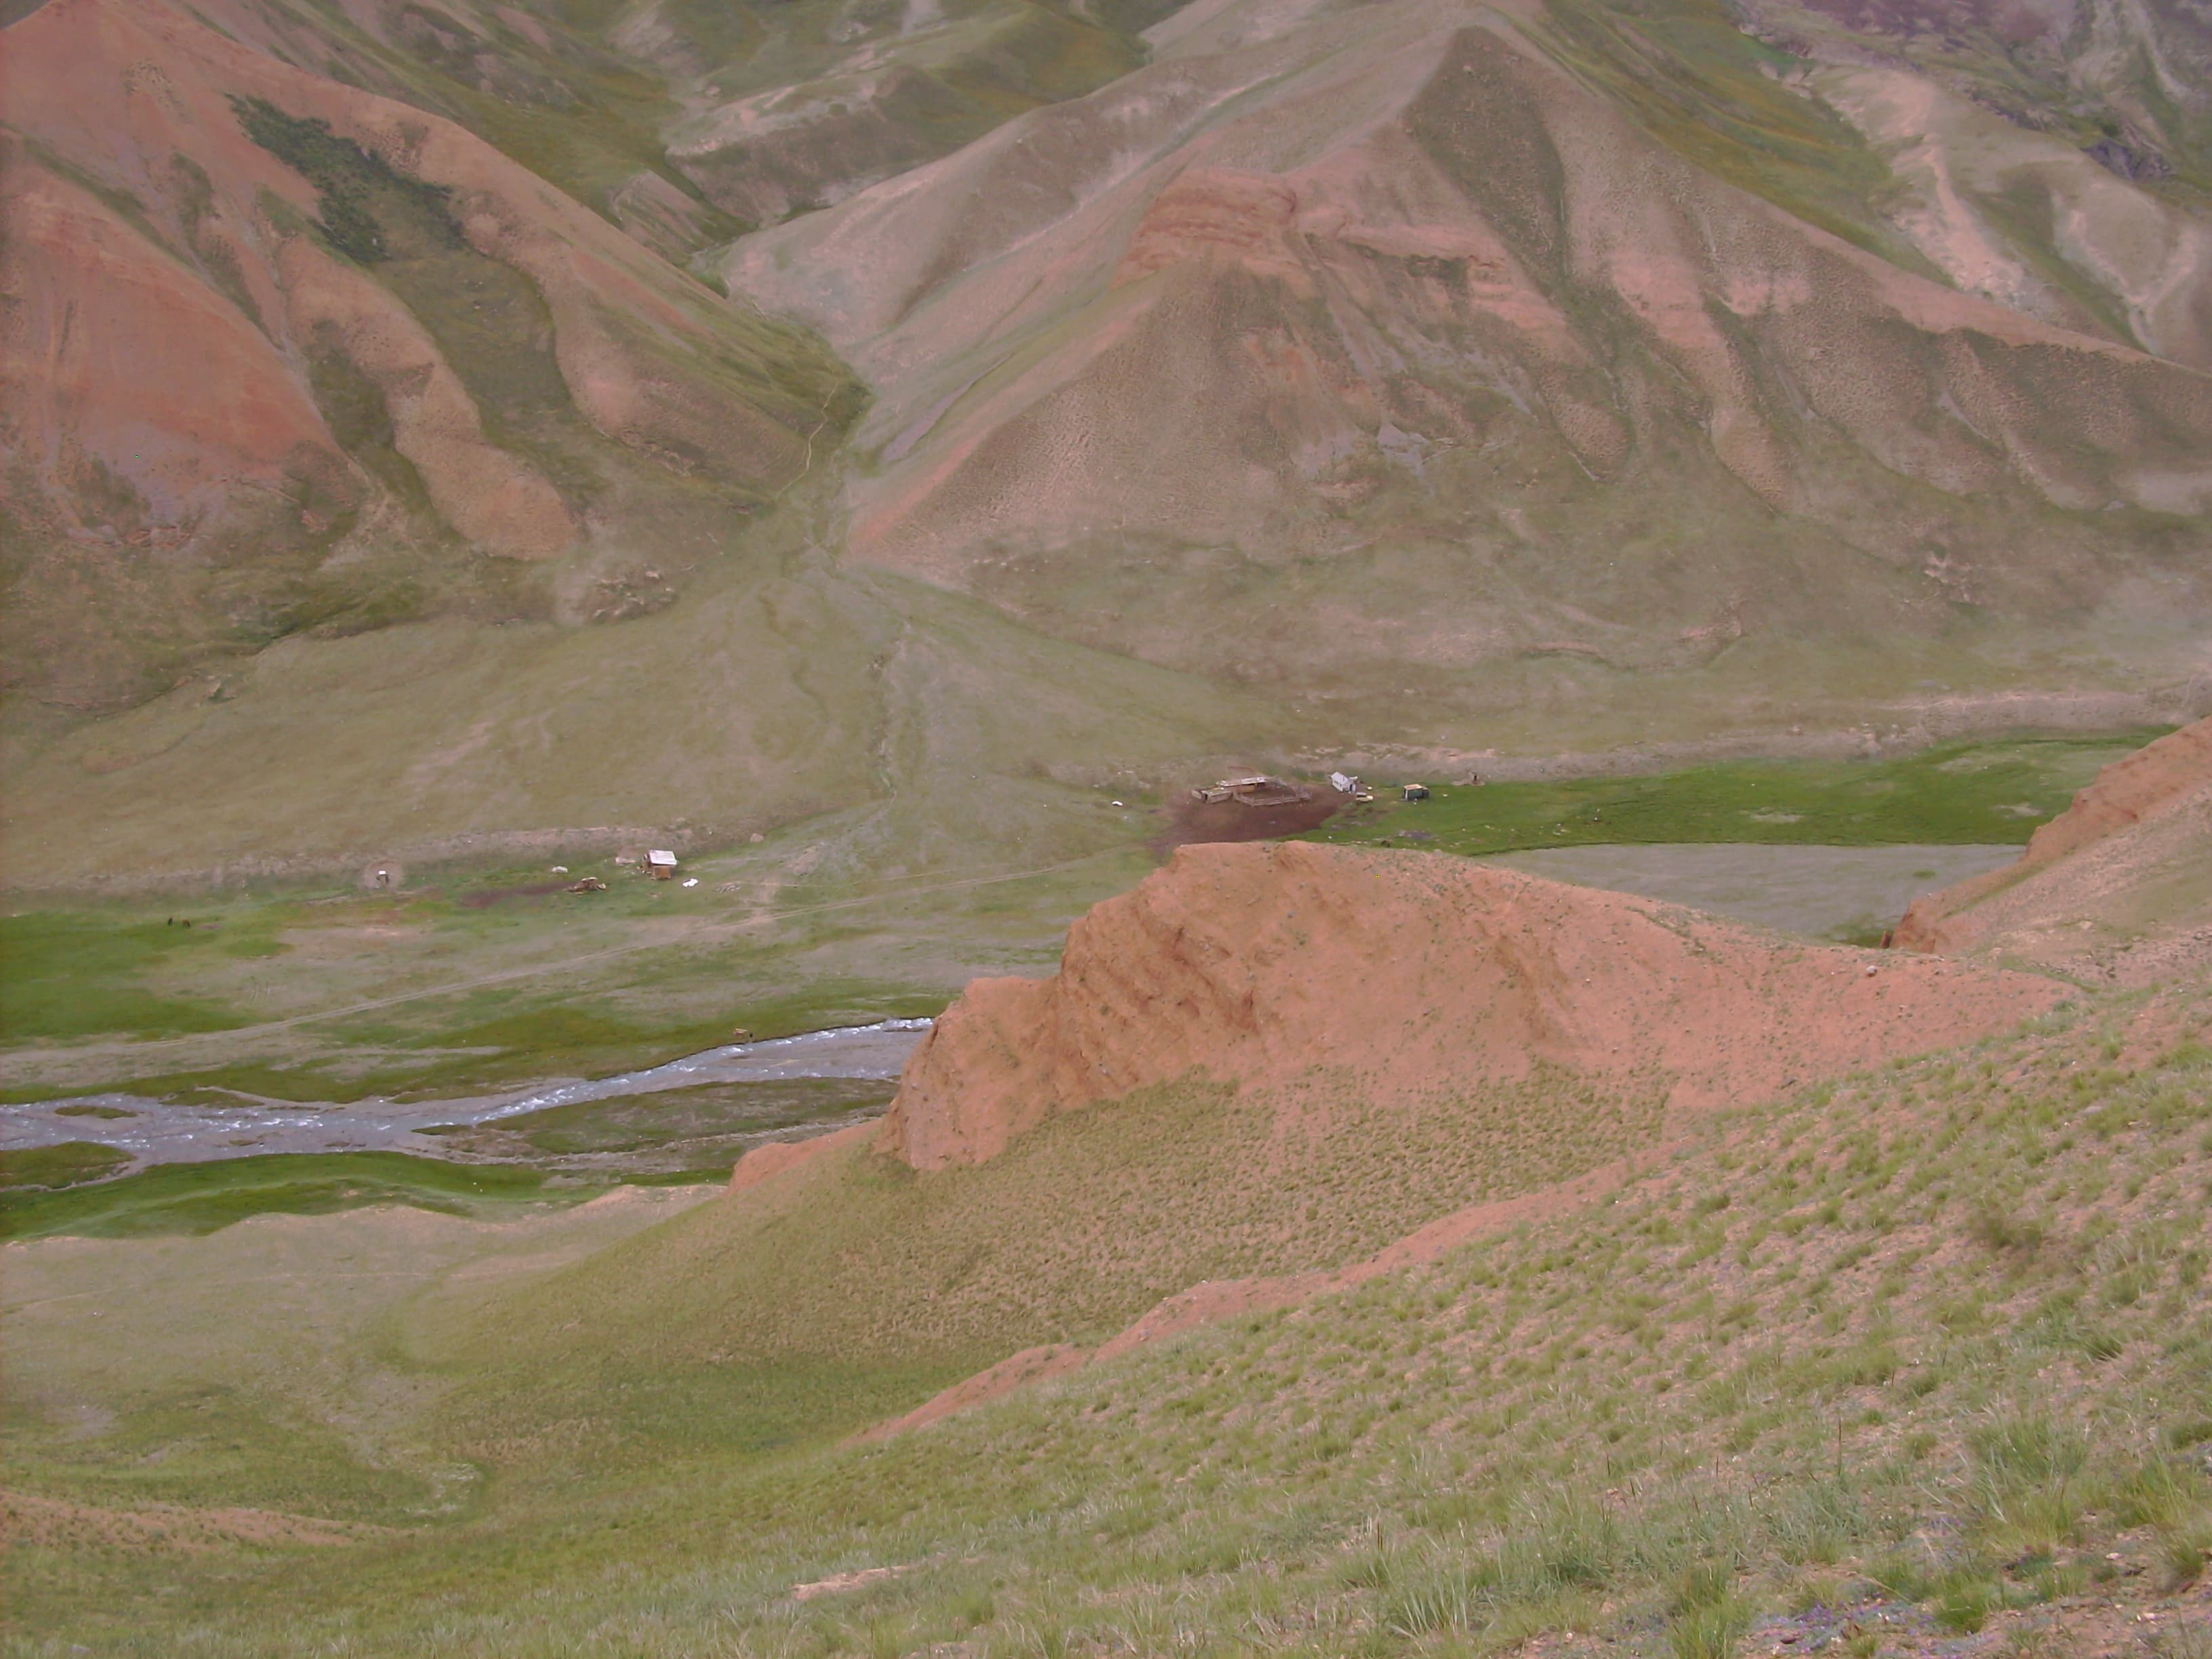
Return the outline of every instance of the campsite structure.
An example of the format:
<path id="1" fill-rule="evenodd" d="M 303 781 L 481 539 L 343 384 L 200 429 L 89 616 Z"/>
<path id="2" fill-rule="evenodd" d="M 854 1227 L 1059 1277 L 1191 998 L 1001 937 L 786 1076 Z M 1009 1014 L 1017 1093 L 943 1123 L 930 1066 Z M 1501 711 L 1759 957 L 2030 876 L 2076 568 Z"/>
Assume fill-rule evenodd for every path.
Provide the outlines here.
<path id="1" fill-rule="evenodd" d="M 1247 806 L 1263 807 L 1286 805 L 1312 799 L 1312 788 L 1268 775 L 1250 775 L 1218 780 L 1213 786 L 1193 790 L 1194 796 L 1203 804 L 1218 804 L 1232 800 Z"/>

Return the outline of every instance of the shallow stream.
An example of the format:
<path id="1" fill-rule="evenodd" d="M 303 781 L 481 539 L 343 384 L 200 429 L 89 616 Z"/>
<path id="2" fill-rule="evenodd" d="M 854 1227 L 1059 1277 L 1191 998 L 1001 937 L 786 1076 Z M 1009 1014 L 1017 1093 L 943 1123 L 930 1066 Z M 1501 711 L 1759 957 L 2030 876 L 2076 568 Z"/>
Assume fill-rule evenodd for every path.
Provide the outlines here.
<path id="1" fill-rule="evenodd" d="M 98 1141 L 148 1163 L 194 1162 L 266 1153 L 391 1150 L 437 1156 L 444 1150 L 428 1129 L 478 1125 L 581 1103 L 717 1085 L 769 1084 L 808 1079 L 895 1079 L 932 1021 L 908 1018 L 720 1047 L 654 1066 L 591 1080 L 556 1079 L 495 1094 L 404 1103 L 374 1098 L 349 1104 L 282 1102 L 238 1093 L 221 1101 L 185 1103 L 112 1092 L 0 1107 L 0 1152 L 78 1141 Z"/>

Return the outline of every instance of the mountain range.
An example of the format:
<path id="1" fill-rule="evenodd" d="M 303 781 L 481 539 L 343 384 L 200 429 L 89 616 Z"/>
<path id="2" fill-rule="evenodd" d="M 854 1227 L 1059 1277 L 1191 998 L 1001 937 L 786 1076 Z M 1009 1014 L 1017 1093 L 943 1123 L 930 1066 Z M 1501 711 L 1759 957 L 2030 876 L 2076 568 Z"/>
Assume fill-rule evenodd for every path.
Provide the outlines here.
<path id="1" fill-rule="evenodd" d="M 1273 758 L 1364 741 L 1441 754 L 1918 723 L 1936 731 L 2010 721 L 2185 718 L 2211 704 L 2212 27 L 2187 4 L 1797 6 L 1700 0 L 1195 0 L 1190 4 L 408 5 L 311 0 L 48 0 L 5 28 L 6 735 L 18 781 L 9 832 L 45 873 L 112 874 L 80 831 L 161 811 L 125 861 L 198 870 L 241 851 L 327 859 L 676 816 L 592 731 L 651 724 L 755 783 L 813 765 L 894 798 L 927 767 L 880 753 L 885 638 L 927 635 L 945 592 L 1032 664 L 986 694 L 1015 710 L 1075 661 L 1147 674 L 1182 726 L 1113 761 L 1158 770 L 1215 751 Z M 459 789 L 379 814 L 426 765 L 532 746 L 560 750 L 559 785 Z M 301 757 L 252 814 L 274 838 L 173 830 L 215 817 L 276 732 Z M 345 770 L 315 736 L 352 720 L 363 660 L 415 665 Z M 674 663 L 742 705 L 665 715 Z M 852 690 L 825 697 L 763 658 L 784 652 Z M 923 700 L 948 707 L 975 690 L 933 668 Z M 700 823 L 741 816 L 709 789 Z"/>

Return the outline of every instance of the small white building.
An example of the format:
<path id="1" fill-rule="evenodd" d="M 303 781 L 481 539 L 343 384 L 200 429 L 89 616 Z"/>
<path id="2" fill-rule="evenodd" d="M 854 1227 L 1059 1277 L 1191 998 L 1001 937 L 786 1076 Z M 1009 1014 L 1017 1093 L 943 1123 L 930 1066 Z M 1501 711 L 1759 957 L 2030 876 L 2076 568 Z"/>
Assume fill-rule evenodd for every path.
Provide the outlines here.
<path id="1" fill-rule="evenodd" d="M 650 874 L 656 879 L 665 880 L 673 878 L 678 866 L 678 857 L 672 850 L 656 850 L 647 852 L 646 861 Z"/>

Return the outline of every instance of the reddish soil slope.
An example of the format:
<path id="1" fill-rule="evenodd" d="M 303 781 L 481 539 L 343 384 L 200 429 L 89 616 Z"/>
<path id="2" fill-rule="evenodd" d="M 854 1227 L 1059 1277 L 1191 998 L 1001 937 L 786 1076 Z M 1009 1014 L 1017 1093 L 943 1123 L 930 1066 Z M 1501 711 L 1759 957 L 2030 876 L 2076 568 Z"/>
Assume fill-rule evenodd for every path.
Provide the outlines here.
<path id="1" fill-rule="evenodd" d="M 984 1161 L 1048 1115 L 1199 1070 L 1249 1086 L 1288 1083 L 1320 1067 L 1362 1075 L 1370 1095 L 1413 1094 L 1437 1078 L 1517 1078 L 1540 1063 L 1620 1078 L 1659 1072 L 1680 1108 L 1716 1105 L 1895 1056 L 1964 1042 L 2051 1007 L 2064 993 L 2051 981 L 1931 959 L 1794 944 L 1661 903 L 1557 884 L 1437 854 L 1363 852 L 1296 844 L 1187 846 L 1133 891 L 1098 905 L 1072 929 L 1059 975 L 1046 981 L 1001 978 L 973 982 L 913 1055 L 880 1133 L 882 1147 L 921 1170 Z"/>
<path id="2" fill-rule="evenodd" d="M 745 1152 L 732 1170 L 728 1190 L 741 1192 L 807 1163 L 821 1154 L 869 1139 L 877 1132 L 873 1123 L 863 1123 L 805 1139 L 769 1142 Z"/>
<path id="3" fill-rule="evenodd" d="M 2065 811 L 2038 830 L 2015 864 L 1916 900 L 1895 930 L 1894 945 L 1907 951 L 1948 953 L 1993 949 L 2092 977 L 2136 982 L 2212 961 L 2212 718 L 2179 729 L 2104 769 Z"/>
<path id="4" fill-rule="evenodd" d="M 7 309 L 0 343 L 0 447 L 19 544 L 11 571 L 9 678 L 62 701 L 96 704 L 160 688 L 164 665 L 208 645 L 258 644 L 295 623 L 353 611 L 390 621 L 394 590 L 514 594 L 517 578 L 471 562 L 554 560 L 577 547 L 593 514 L 618 515 L 659 475 L 705 477 L 757 497 L 799 471 L 842 372 L 799 331 L 738 319 L 706 289 L 461 128 L 417 109 L 302 72 L 155 0 L 55 0 L 5 30 Z"/>
<path id="5" fill-rule="evenodd" d="M 1088 97 L 1028 114 L 953 155 L 736 245 L 732 283 L 818 325 L 875 380 L 881 396 L 859 435 L 876 461 L 850 480 L 855 555 L 981 593 L 1022 616 L 1159 660 L 1277 679 L 1369 671 L 1401 689 L 1406 662 L 1443 672 L 1574 658 L 1636 671 L 1699 666 L 1760 634 L 1902 642 L 1943 630 L 1963 603 L 1984 618 L 2079 634 L 2108 577 L 2172 525 L 2212 510 L 2212 379 L 2086 325 L 2064 328 L 1931 278 L 1921 258 L 1872 226 L 1846 241 L 1808 198 L 1742 189 L 1724 148 L 1663 143 L 1634 111 L 1550 48 L 1540 9 L 1468 7 L 1437 0 L 1290 12 L 1250 2 L 1189 9 L 1153 33 L 1156 62 Z M 1734 89 L 1771 125 L 1844 155 L 1848 130 L 1808 100 L 1753 76 Z M 2095 623 L 2156 634 L 2157 617 L 2098 611 Z M 2168 278 L 2185 289 L 2201 275 L 2186 248 Z"/>

